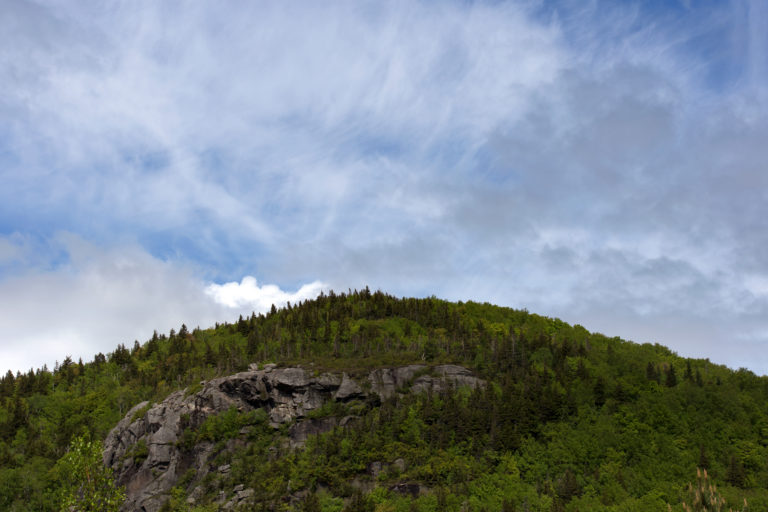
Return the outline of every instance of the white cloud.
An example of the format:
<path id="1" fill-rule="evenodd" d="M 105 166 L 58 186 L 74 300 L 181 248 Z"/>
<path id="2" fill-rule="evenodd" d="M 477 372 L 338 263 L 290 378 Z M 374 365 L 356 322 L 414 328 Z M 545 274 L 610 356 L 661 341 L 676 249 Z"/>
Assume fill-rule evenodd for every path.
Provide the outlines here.
<path id="1" fill-rule="evenodd" d="M 45 364 L 52 368 L 55 361 L 61 361 L 68 355 L 88 361 L 98 352 L 109 353 L 121 342 L 131 347 L 134 340 L 146 341 L 154 331 L 167 332 L 172 328 L 178 330 L 183 322 L 190 327 L 210 327 L 216 322 L 233 321 L 238 315 L 267 310 L 273 302 L 280 307 L 287 300 L 295 301 L 316 296 L 323 287 L 320 283 L 305 284 L 295 293 L 285 292 L 275 285 L 257 286 L 254 278 L 245 278 L 240 286 L 236 282 L 219 285 L 208 283 L 199 277 L 200 269 L 192 265 L 155 258 L 136 245 L 126 244 L 106 249 L 85 241 L 75 235 L 63 233 L 47 243 L 57 247 L 66 256 L 65 261 L 53 265 L 49 263 L 26 268 L 0 280 L 0 361 L 0 372 L 38 368 Z M 14 244 L 3 236 L 0 246 Z"/>
<path id="2" fill-rule="evenodd" d="M 297 234 L 292 219 L 282 220 L 282 212 L 305 212 L 341 200 L 347 204 L 372 190 L 383 196 L 394 187 L 385 171 L 377 171 L 378 152 L 409 160 L 406 168 L 434 169 L 433 156 L 447 145 L 472 153 L 496 125 L 510 123 L 525 110 L 526 99 L 539 87 L 553 80 L 566 61 L 557 41 L 557 27 L 530 23 L 521 5 L 500 6 L 448 4 L 393 3 L 349 8 L 308 3 L 297 9 L 283 4 L 242 6 L 242 11 L 200 6 L 171 13 L 155 2 L 124 4 L 120 9 L 44 6 L 30 14 L 26 3 L 7 10 L 7 23 L 26 36 L 0 50 L 0 82 L 11 121 L 5 142 L 17 159 L 0 174 L 16 194 L 8 200 L 47 206 L 47 210 L 67 209 L 69 221 L 84 223 L 98 211 L 98 218 L 144 230 L 185 229 L 189 218 L 201 213 L 266 244 L 281 240 L 276 233 Z M 39 187 L 40 180 L 52 180 L 56 185 Z M 370 185 L 358 187 L 363 175 Z"/>
<path id="3" fill-rule="evenodd" d="M 105 346 L 187 323 L 203 324 L 308 296 L 325 286 L 315 281 L 292 294 L 250 279 L 211 285 L 198 276 L 216 275 L 226 282 L 253 274 L 283 284 L 317 280 L 339 289 L 369 285 L 392 293 L 493 301 L 596 326 L 607 333 L 660 340 L 673 346 L 720 350 L 717 338 L 764 340 L 765 277 L 768 273 L 764 162 L 768 161 L 764 4 L 737 0 L 713 7 L 649 14 L 642 2 L 629 9 L 604 2 L 528 2 L 246 3 L 231 9 L 200 3 L 179 10 L 154 1 L 111 4 L 10 2 L 0 18 L 0 33 L 10 42 L 0 46 L 0 119 L 0 228 L 29 234 L 64 228 L 94 242 L 80 260 L 74 243 L 65 250 L 74 263 L 52 267 L 44 262 L 58 250 L 41 243 L 0 240 L 0 264 L 8 267 L 0 286 L 10 316 L 32 322 L 35 300 L 50 310 L 61 334 L 75 324 L 57 316 L 80 317 L 87 339 L 111 339 Z M 121 236 L 129 236 L 143 246 L 117 251 Z M 173 263 L 148 253 L 194 260 L 196 266 Z M 107 325 L 90 312 L 106 310 L 104 318 L 127 318 Z M 731 345 L 733 354 L 752 354 L 750 347 Z M 73 328 L 67 346 L 75 346 L 78 330 Z M 24 338 L 23 329 L 15 324 L 13 337 Z M 708 327 L 684 329 L 687 321 Z"/>
<path id="4" fill-rule="evenodd" d="M 240 283 L 230 282 L 222 284 L 210 284 L 204 291 L 217 302 L 230 308 L 248 308 L 258 313 L 270 311 L 272 305 L 282 307 L 288 302 L 297 303 L 304 300 L 317 298 L 321 291 L 327 290 L 327 286 L 321 282 L 317 281 L 304 285 L 295 293 L 284 292 L 276 285 L 265 285 L 259 286 L 256 279 L 251 276 L 245 276 Z"/>

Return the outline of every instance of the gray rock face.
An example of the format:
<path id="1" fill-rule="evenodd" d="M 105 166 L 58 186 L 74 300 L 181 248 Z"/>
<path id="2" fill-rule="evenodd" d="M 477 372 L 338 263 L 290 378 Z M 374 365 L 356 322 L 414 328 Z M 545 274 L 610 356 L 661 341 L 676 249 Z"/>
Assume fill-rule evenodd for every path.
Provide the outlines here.
<path id="1" fill-rule="evenodd" d="M 332 417 L 326 417 L 328 418 L 310 419 L 297 422 L 289 428 L 290 447 L 295 448 L 303 446 L 305 442 L 310 435 L 315 435 L 330 431 L 339 424 L 338 418 Z"/>
<path id="2" fill-rule="evenodd" d="M 422 375 L 413 380 L 411 389 L 415 392 L 424 392 L 430 389 L 436 392 L 440 391 L 447 386 L 457 387 L 466 386 L 473 388 L 477 386 L 479 380 L 469 369 L 456 365 L 440 365 L 432 368 L 429 375 Z"/>
<path id="3" fill-rule="evenodd" d="M 430 368 L 424 365 L 412 365 L 394 368 L 381 368 L 371 371 L 363 385 L 348 376 L 328 373 L 315 375 L 302 368 L 278 368 L 274 365 L 267 365 L 260 371 L 252 364 L 249 371 L 211 380 L 197 394 L 187 394 L 183 391 L 172 393 L 162 402 L 148 407 L 147 401 L 132 408 L 110 433 L 105 441 L 104 463 L 115 471 L 117 482 L 126 486 L 127 499 L 122 511 L 157 512 L 168 498 L 168 492 L 188 469 L 195 469 L 198 480 L 210 472 L 225 473 L 228 468 L 211 467 L 210 462 L 215 454 L 213 443 L 201 442 L 189 452 L 183 452 L 176 446 L 185 429 L 198 427 L 209 416 L 235 408 L 244 412 L 262 407 L 268 414 L 272 427 L 293 422 L 289 430 L 289 445 L 293 448 L 302 447 L 308 436 L 329 431 L 337 426 L 345 427 L 354 421 L 354 417 L 307 419 L 307 414 L 321 407 L 329 400 L 344 402 L 356 399 L 365 400 L 376 394 L 382 401 L 400 392 L 438 391 L 446 386 L 480 386 L 484 383 L 464 367 L 445 365 Z M 249 499 L 254 491 L 238 489 L 236 496 L 226 502 L 230 507 Z"/>
<path id="4" fill-rule="evenodd" d="M 373 370 L 369 373 L 369 379 L 371 383 L 373 392 L 377 394 L 383 399 L 388 398 L 396 394 L 397 390 L 409 384 L 417 372 L 425 371 L 428 367 L 425 365 L 410 365 L 406 366 L 393 368 L 381 368 Z"/>
<path id="5" fill-rule="evenodd" d="M 351 399 L 363 397 L 364 395 L 362 388 L 353 380 L 349 378 L 347 374 L 343 373 L 341 384 L 335 394 L 334 398 L 338 401 L 346 401 Z"/>

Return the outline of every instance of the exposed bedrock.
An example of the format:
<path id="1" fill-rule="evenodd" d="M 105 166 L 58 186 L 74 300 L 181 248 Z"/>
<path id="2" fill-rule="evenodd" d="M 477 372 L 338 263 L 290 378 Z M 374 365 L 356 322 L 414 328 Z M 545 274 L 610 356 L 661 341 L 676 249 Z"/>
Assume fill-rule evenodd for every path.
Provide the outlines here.
<path id="1" fill-rule="evenodd" d="M 168 497 L 168 493 L 186 471 L 193 467 L 198 479 L 210 472 L 220 470 L 211 465 L 214 448 L 211 443 L 203 442 L 184 452 L 177 445 L 185 429 L 198 427 L 208 416 L 226 411 L 233 407 L 244 412 L 259 408 L 265 409 L 272 427 L 289 424 L 289 442 L 291 447 L 301 447 L 308 436 L 322 433 L 354 421 L 355 417 L 310 419 L 305 417 L 329 401 L 347 402 L 353 400 L 384 400 L 400 393 L 439 391 L 446 386 L 458 387 L 462 386 L 477 387 L 484 383 L 466 368 L 454 365 L 425 366 L 419 365 L 374 369 L 363 379 L 354 379 L 347 374 L 319 373 L 299 367 L 279 368 L 271 364 L 257 370 L 253 364 L 251 370 L 211 380 L 203 384 L 202 390 L 193 394 L 181 391 L 170 394 L 163 402 L 151 406 L 145 401 L 132 408 L 110 433 L 105 441 L 104 462 L 115 470 L 118 483 L 126 486 L 127 499 L 123 511 L 157 512 Z"/>

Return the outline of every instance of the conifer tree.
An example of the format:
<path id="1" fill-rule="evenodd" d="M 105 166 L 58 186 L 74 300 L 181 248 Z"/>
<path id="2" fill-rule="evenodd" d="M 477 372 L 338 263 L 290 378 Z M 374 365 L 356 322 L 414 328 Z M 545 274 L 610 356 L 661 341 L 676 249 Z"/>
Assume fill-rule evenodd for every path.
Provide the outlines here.
<path id="1" fill-rule="evenodd" d="M 670 364 L 670 365 L 666 372 L 666 379 L 665 383 L 667 387 L 675 387 L 677 384 L 677 378 L 674 366 Z"/>

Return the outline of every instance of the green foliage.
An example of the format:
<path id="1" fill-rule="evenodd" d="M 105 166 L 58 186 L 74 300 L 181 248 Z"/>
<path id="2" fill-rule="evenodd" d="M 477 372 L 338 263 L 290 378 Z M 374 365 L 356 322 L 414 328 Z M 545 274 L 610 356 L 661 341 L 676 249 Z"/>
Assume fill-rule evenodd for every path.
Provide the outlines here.
<path id="1" fill-rule="evenodd" d="M 322 512 L 322 506 L 319 498 L 316 493 L 312 492 L 304 499 L 299 509 L 302 512 Z"/>
<path id="2" fill-rule="evenodd" d="M 169 498 L 160 509 L 160 512 L 217 512 L 221 508 L 214 504 L 194 506 L 187 503 L 185 493 L 181 487 L 178 486 L 171 489 Z"/>
<path id="3" fill-rule="evenodd" d="M 379 511 L 443 510 L 592 511 L 667 510 L 667 503 L 681 511 L 685 486 L 698 465 L 704 466 L 728 503 L 739 503 L 745 495 L 754 510 L 768 510 L 768 402 L 768 380 L 744 370 L 733 371 L 705 360 L 683 359 L 661 345 L 631 343 L 524 311 L 471 302 L 451 303 L 434 298 L 400 299 L 367 289 L 343 294 L 332 293 L 264 315 L 252 315 L 205 330 L 182 327 L 171 335 L 158 334 L 129 351 L 124 345 L 85 364 L 67 358 L 51 371 L 47 368 L 0 377 L 0 510 L 57 511 L 57 490 L 65 486 L 67 475 L 50 469 L 65 454 L 71 439 L 85 432 L 101 440 L 132 406 L 144 400 L 157 403 L 173 391 L 184 389 L 191 395 L 201 388 L 200 382 L 246 369 L 250 363 L 300 364 L 315 371 L 344 371 L 361 379 L 374 367 L 408 364 L 461 364 L 475 370 L 489 385 L 476 391 L 447 389 L 421 395 L 406 393 L 388 400 L 323 405 L 311 418 L 354 416 L 347 426 L 308 439 L 304 449 L 288 450 L 284 432 L 270 428 L 264 411 L 242 413 L 232 409 L 194 426 L 187 416 L 180 447 L 189 450 L 198 442 L 214 443 L 216 456 L 232 466 L 229 477 L 186 475 L 169 502 L 171 509 L 186 510 L 185 492 L 199 484 L 206 494 L 197 507 L 211 507 L 218 492 L 242 484 L 254 490 L 257 506 L 285 508 L 287 495 L 301 491 L 315 494 L 324 512 L 375 505 Z M 136 445 L 130 455 L 138 464 L 146 457 L 146 446 Z M 398 485 L 421 485 L 418 497 L 398 490 Z M 375 491 L 354 498 L 352 482 Z M 144 407 L 131 416 L 133 422 L 147 413 Z M 375 477 L 370 468 L 382 465 Z"/>
<path id="4" fill-rule="evenodd" d="M 199 392 L 203 389 L 203 385 L 202 380 L 201 382 L 190 384 L 185 390 L 185 396 L 190 396 L 195 394 Z"/>
<path id="5" fill-rule="evenodd" d="M 223 440 L 234 438 L 243 427 L 255 425 L 264 425 L 267 421 L 268 417 L 263 409 L 252 410 L 246 413 L 240 413 L 236 407 L 232 407 L 226 411 L 216 415 L 209 416 L 197 430 L 195 442 L 206 441 L 217 442 Z"/>
<path id="6" fill-rule="evenodd" d="M 361 404 L 358 402 L 354 402 L 347 404 L 334 401 L 327 401 L 320 407 L 309 412 L 306 417 L 310 419 L 317 419 L 329 417 L 343 417 L 348 413 L 350 409 L 353 409 Z"/>
<path id="7" fill-rule="evenodd" d="M 344 507 L 343 512 L 374 512 L 375 508 L 373 501 L 360 490 L 355 490 L 346 506 Z"/>
<path id="8" fill-rule="evenodd" d="M 144 416 L 149 410 L 152 406 L 151 402 L 147 402 L 146 404 L 135 411 L 130 420 L 132 423 L 144 417 Z"/>
<path id="9" fill-rule="evenodd" d="M 144 439 L 141 439 L 134 445 L 128 454 L 128 456 L 132 458 L 135 465 L 140 466 L 148 456 L 149 450 Z"/>
<path id="10" fill-rule="evenodd" d="M 86 436 L 80 436 L 73 439 L 67 453 L 57 462 L 56 471 L 60 476 L 61 486 L 61 509 L 80 512 L 95 511 L 103 512 L 118 511 L 125 499 L 125 491 L 114 484 L 111 470 L 105 467 L 102 462 L 102 445 L 100 441 L 91 440 Z"/>

